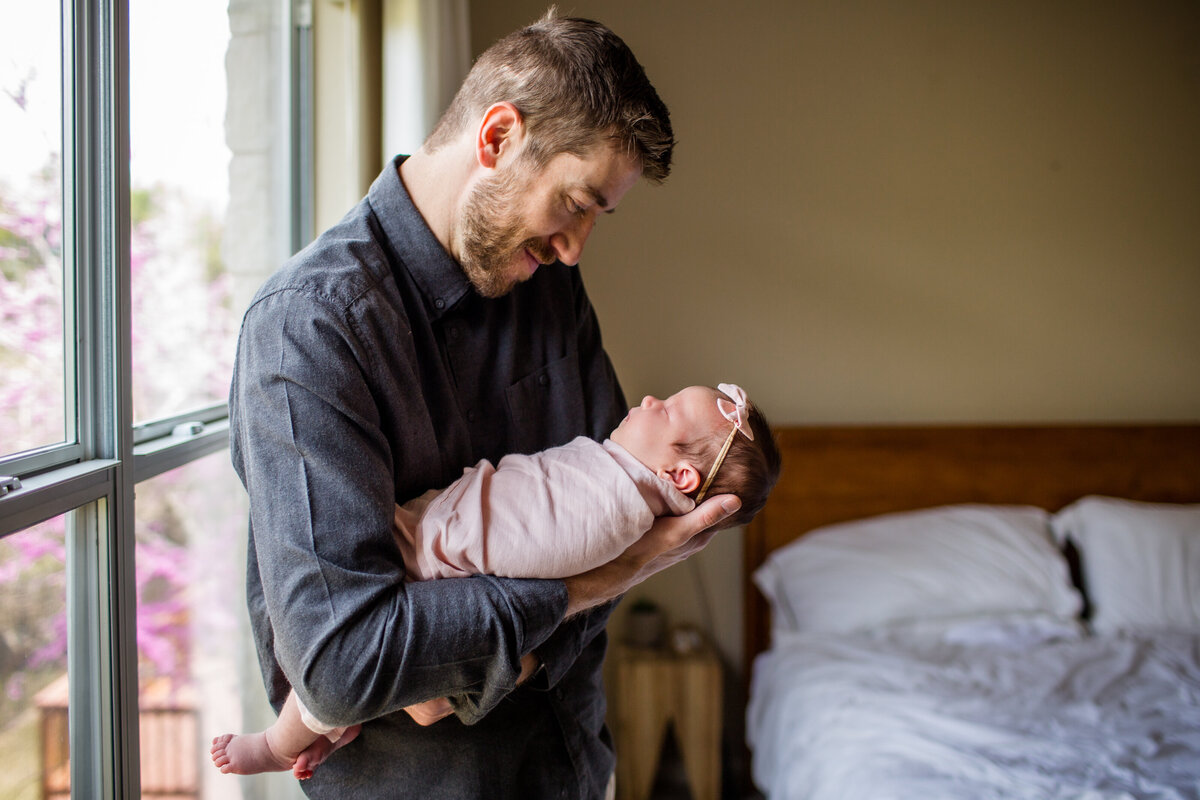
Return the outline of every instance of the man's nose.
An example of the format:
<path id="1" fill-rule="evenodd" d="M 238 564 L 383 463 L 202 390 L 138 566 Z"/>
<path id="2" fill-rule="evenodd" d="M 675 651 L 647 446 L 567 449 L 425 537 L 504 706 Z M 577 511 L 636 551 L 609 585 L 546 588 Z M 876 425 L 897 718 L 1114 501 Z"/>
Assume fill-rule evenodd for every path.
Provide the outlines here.
<path id="1" fill-rule="evenodd" d="M 642 399 L 641 407 L 648 410 L 653 408 L 661 403 L 661 400 L 651 395 L 647 395 Z"/>
<path id="2" fill-rule="evenodd" d="M 574 224 L 551 236 L 550 242 L 559 260 L 565 265 L 574 266 L 579 262 L 586 242 L 595 224 L 595 217 L 589 214 L 578 219 Z"/>

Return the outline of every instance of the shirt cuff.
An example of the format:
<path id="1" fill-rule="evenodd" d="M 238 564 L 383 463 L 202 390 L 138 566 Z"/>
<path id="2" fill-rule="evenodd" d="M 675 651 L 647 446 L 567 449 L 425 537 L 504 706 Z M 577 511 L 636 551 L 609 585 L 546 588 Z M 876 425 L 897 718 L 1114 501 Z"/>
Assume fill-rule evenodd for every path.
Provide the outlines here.
<path id="1" fill-rule="evenodd" d="M 494 579 L 505 585 L 507 595 L 520 621 L 518 651 L 523 654 L 537 650 L 545 641 L 553 636 L 560 625 L 567 609 L 568 597 L 565 584 L 561 580 L 541 579 Z M 515 585 L 520 585 L 519 591 L 512 591 Z"/>
<path id="2" fill-rule="evenodd" d="M 541 663 L 541 669 L 524 684 L 535 690 L 548 691 L 557 685 L 572 667 L 582 651 L 604 630 L 614 605 L 610 602 L 578 615 L 560 625 L 550 638 L 534 650 Z"/>

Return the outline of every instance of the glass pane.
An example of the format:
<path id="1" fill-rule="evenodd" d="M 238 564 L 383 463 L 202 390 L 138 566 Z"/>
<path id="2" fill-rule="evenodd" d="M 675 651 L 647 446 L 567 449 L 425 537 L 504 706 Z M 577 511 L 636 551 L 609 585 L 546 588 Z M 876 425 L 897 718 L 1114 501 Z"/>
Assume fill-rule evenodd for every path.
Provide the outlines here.
<path id="1" fill-rule="evenodd" d="M 55 797 L 69 789 L 67 715 L 68 688 L 65 543 L 66 517 L 58 517 L 0 540 L 0 649 L 0 752 L 4 753 L 5 768 L 0 770 L 0 800 L 32 800 Z"/>
<path id="2" fill-rule="evenodd" d="M 225 56 L 230 36 L 226 0 L 184 3 L 164 3 L 159 0 L 131 0 L 130 11 L 131 242 L 134 414 L 137 421 L 172 415 L 225 398 L 232 361 L 233 314 L 229 281 L 221 250 L 222 228 L 228 205 L 229 151 L 225 141 Z"/>
<path id="3" fill-rule="evenodd" d="M 58 3 L 0 0 L 0 131 L 4 131 L 0 155 L 0 457 L 62 441 L 66 438 L 62 239 L 62 93 L 60 58 L 60 12 Z"/>
<path id="4" fill-rule="evenodd" d="M 248 510 L 246 496 L 229 463 L 228 454 L 221 452 L 138 484 L 136 496 L 136 555 L 140 705 L 141 784 L 144 796 L 174 796 L 228 798 L 268 796 L 271 783 L 297 785 L 289 774 L 278 773 L 265 778 L 223 775 L 212 765 L 208 752 L 211 739 L 223 733 L 263 728 L 273 716 L 263 689 L 250 632 L 244 589 Z"/>
<path id="5" fill-rule="evenodd" d="M 285 154 L 293 132 L 285 111 L 292 79 L 283 56 L 289 35 L 280 18 L 287 6 L 275 0 L 194 0 L 190 2 L 130 0 L 131 239 L 134 419 L 139 423 L 176 415 L 226 399 L 241 314 L 253 291 L 289 254 L 290 205 Z"/>
<path id="6" fill-rule="evenodd" d="M 226 398 L 232 361 L 234 324 L 229 282 L 221 251 L 222 228 L 228 205 L 229 152 L 224 133 L 226 100 L 225 57 L 230 37 L 226 0 L 167 4 L 158 0 L 131 0 L 130 11 L 131 240 L 134 413 L 137 422 L 179 413 Z"/>

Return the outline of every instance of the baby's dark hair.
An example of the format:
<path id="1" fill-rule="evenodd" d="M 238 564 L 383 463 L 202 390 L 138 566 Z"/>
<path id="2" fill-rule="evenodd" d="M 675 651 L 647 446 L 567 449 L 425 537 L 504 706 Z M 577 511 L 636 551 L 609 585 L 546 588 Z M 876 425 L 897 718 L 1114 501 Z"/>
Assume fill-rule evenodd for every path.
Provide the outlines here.
<path id="1" fill-rule="evenodd" d="M 730 448 L 707 489 L 705 498 L 727 493 L 735 495 L 743 502 L 739 511 L 721 523 L 722 528 L 748 524 L 761 510 L 778 479 L 781 468 L 781 457 L 777 441 L 765 416 L 755 404 L 748 402 L 748 423 L 755 438 L 751 441 L 739 433 L 734 435 Z M 701 483 L 705 480 L 724 442 L 724 435 L 677 445 L 682 455 L 702 470 Z M 695 499 L 699 489 L 688 495 Z"/>

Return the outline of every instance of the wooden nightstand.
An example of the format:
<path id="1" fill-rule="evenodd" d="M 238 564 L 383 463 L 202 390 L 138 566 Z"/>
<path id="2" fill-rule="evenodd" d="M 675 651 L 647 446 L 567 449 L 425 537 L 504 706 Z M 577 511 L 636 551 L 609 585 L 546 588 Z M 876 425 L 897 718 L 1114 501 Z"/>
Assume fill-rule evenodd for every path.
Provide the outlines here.
<path id="1" fill-rule="evenodd" d="M 722 677 L 720 659 L 708 647 L 682 656 L 669 650 L 619 646 L 615 653 L 617 795 L 620 800 L 648 800 L 660 760 L 666 730 L 671 726 L 678 742 L 693 800 L 719 800 L 721 781 Z"/>

